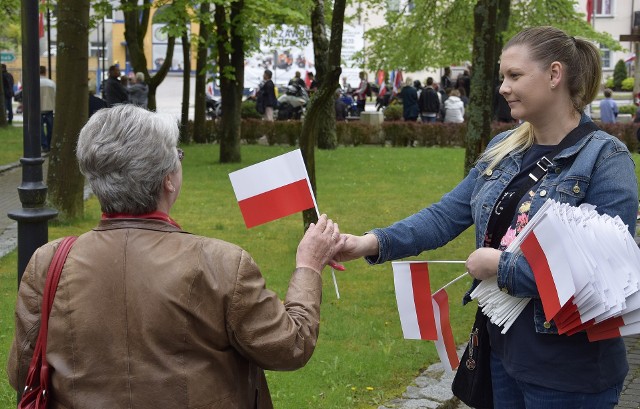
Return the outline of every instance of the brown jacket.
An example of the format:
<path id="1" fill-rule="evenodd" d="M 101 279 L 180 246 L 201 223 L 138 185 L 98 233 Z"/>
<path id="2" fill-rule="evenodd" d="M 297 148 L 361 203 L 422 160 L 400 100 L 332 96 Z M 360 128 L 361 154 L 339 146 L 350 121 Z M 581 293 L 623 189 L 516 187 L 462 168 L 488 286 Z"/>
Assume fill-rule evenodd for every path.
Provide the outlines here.
<path id="1" fill-rule="evenodd" d="M 102 220 L 97 228 L 80 236 L 72 248 L 64 267 L 50 318 L 47 357 L 52 369 L 52 408 L 226 408 L 268 408 L 272 406 L 262 369 L 291 370 L 302 367 L 311 357 L 318 335 L 322 277 L 312 270 L 302 268 L 294 270 L 284 304 L 272 291 L 265 289 L 264 279 L 250 255 L 235 245 L 219 240 L 192 235 L 162 221 L 133 219 Z M 46 272 L 60 240 L 39 248 L 30 260 L 20 286 L 16 310 L 16 332 L 8 363 L 9 382 L 17 390 L 22 390 L 39 327 L 42 296 Z"/>

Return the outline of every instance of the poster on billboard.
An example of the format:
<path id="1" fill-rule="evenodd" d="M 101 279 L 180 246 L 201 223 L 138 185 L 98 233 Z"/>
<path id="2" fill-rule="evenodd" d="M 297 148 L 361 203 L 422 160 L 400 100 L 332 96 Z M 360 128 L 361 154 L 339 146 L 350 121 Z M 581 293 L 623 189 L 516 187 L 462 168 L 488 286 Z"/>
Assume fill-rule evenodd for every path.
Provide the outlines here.
<path id="1" fill-rule="evenodd" d="M 296 72 L 300 72 L 301 78 L 305 78 L 308 72 L 315 73 L 313 46 L 311 29 L 307 26 L 278 26 L 272 25 L 262 31 L 258 50 L 250 54 L 245 61 L 245 87 L 257 89 L 263 77 L 264 69 L 270 69 L 273 74 L 273 80 L 276 85 L 286 85 L 294 77 Z M 364 49 L 364 30 L 362 25 L 356 26 L 345 25 L 343 30 L 342 53 L 342 77 L 346 77 L 349 84 L 356 87 L 359 82 L 358 74 L 361 69 L 360 64 L 355 58 L 355 54 Z"/>
<path id="2" fill-rule="evenodd" d="M 166 57 L 168 42 L 168 36 L 166 32 L 163 28 L 166 24 L 152 24 L 152 43 L 153 71 L 159 70 Z M 182 71 L 184 66 L 184 61 L 181 38 L 176 38 L 170 70 L 173 71 Z M 187 26 L 188 33 L 190 31 Z"/>

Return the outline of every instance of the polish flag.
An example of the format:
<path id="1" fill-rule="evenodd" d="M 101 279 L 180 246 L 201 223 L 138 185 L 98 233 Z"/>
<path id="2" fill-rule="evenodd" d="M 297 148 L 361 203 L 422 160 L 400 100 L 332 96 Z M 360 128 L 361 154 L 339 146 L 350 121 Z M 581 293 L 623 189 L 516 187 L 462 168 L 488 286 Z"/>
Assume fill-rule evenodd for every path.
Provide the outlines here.
<path id="1" fill-rule="evenodd" d="M 394 282 L 397 302 L 403 334 L 405 339 L 437 340 L 438 338 L 431 295 L 429 277 L 428 266 L 426 262 L 392 262 L 392 266 L 394 274 Z"/>
<path id="2" fill-rule="evenodd" d="M 229 174 L 230 179 L 246 225 L 249 228 L 259 225 L 308 209 L 316 207 L 316 203 L 300 149 L 293 151 L 239 170 Z"/>
<path id="3" fill-rule="evenodd" d="M 615 317 L 610 318 L 595 325 L 587 329 L 587 333 L 588 337 L 591 342 L 599 340 L 640 333 L 640 310 L 634 310 L 634 311 Z"/>
<path id="4" fill-rule="evenodd" d="M 563 247 L 560 243 L 562 233 L 556 230 L 548 217 L 544 217 L 532 230 L 522 242 L 520 247 L 533 271 L 547 321 L 552 320 L 565 304 L 570 301 L 575 293 L 575 288 L 570 267 L 563 252 Z"/>
<path id="5" fill-rule="evenodd" d="M 450 322 L 449 311 L 448 296 L 444 288 L 432 295 L 435 322 L 437 333 L 437 339 L 435 345 L 440 359 L 444 367 L 447 372 L 452 372 L 459 366 L 459 360 Z"/>

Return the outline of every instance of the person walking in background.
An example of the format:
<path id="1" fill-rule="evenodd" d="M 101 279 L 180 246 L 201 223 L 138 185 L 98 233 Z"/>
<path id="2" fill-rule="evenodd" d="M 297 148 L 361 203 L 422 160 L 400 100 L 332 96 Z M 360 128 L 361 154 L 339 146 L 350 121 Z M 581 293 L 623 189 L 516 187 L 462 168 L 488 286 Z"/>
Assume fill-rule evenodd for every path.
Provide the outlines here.
<path id="1" fill-rule="evenodd" d="M 448 92 L 449 89 L 453 87 L 453 84 L 451 78 L 451 68 L 449 67 L 445 67 L 444 70 L 444 74 L 441 78 L 440 85 L 441 90 Z"/>
<path id="2" fill-rule="evenodd" d="M 365 111 L 366 101 L 366 94 L 368 83 L 367 84 L 366 74 L 363 70 L 359 74 L 360 82 L 358 88 L 354 92 L 356 99 L 358 109 L 359 113 Z"/>
<path id="3" fill-rule="evenodd" d="M 464 87 L 459 87 L 457 89 L 460 95 L 460 99 L 461 99 L 465 108 L 466 109 L 469 103 L 469 99 L 466 92 Z"/>
<path id="4" fill-rule="evenodd" d="M 404 121 L 409 122 L 416 122 L 420 112 L 418 104 L 418 96 L 417 89 L 413 86 L 414 84 L 413 80 L 409 77 L 405 80 L 405 83 L 400 92 L 399 97 L 401 99 L 403 107 L 403 117 Z"/>
<path id="5" fill-rule="evenodd" d="M 504 79 L 500 91 L 511 107 L 511 116 L 524 122 L 518 127 L 495 136 L 467 176 L 438 202 L 386 228 L 376 228 L 361 236 L 347 234 L 344 248 L 334 261 L 346 261 L 364 257 L 371 265 L 418 255 L 424 251 L 442 247 L 475 224 L 476 249 L 466 259 L 466 269 L 474 281 L 463 302 L 471 302 L 470 293 L 482 279 L 497 279 L 498 288 L 511 296 L 532 298 L 505 335 L 500 327 L 488 321 L 486 327 L 490 348 L 490 366 L 494 407 L 498 409 L 571 409 L 586 408 L 613 409 L 617 404 L 628 369 L 625 344 L 621 337 L 591 343 L 584 331 L 569 336 L 559 334 L 555 322 L 545 320 L 539 288 L 529 261 L 519 252 L 507 252 L 507 248 L 547 200 L 551 199 L 573 206 L 592 204 L 599 213 L 620 218 L 634 237 L 638 205 L 638 187 L 633 159 L 626 147 L 619 139 L 597 128 L 581 110 L 597 96 L 602 74 L 600 49 L 589 40 L 572 37 L 553 27 L 532 27 L 519 32 L 505 44 L 500 60 L 500 72 Z M 539 178 L 528 175 L 544 162 L 548 172 Z"/>
<path id="6" fill-rule="evenodd" d="M 129 102 L 137 106 L 147 109 L 148 107 L 148 86 L 145 81 L 144 73 L 138 71 L 135 75 L 135 83 L 129 86 L 128 90 L 129 94 Z"/>
<path id="7" fill-rule="evenodd" d="M 275 87 L 272 78 L 272 71 L 266 69 L 263 74 L 263 83 L 257 93 L 256 106 L 260 105 L 259 112 L 263 112 L 263 119 L 267 121 L 274 121 L 274 109 L 278 103 L 275 93 Z"/>
<path id="8" fill-rule="evenodd" d="M 89 118 L 99 110 L 107 107 L 106 102 L 102 99 L 95 95 L 96 85 L 95 81 L 91 80 L 90 79 L 88 88 L 89 90 L 89 99 L 88 101 L 89 105 L 88 114 Z"/>
<path id="9" fill-rule="evenodd" d="M 120 70 L 118 65 L 111 65 L 108 70 L 108 78 L 105 83 L 103 97 L 109 107 L 111 107 L 117 104 L 127 103 L 129 100 L 129 95 L 126 87 L 122 83 L 120 79 Z"/>
<path id="10" fill-rule="evenodd" d="M 47 70 L 45 66 L 40 66 L 39 70 L 40 74 L 39 85 L 40 83 L 40 99 L 41 121 L 41 148 L 43 153 L 50 152 L 54 121 L 54 117 L 56 93 L 56 83 L 47 77 Z"/>
<path id="11" fill-rule="evenodd" d="M 604 90 L 604 94 L 605 98 L 601 100 L 599 105 L 601 118 L 600 119 L 602 123 L 615 123 L 617 119 L 618 113 L 618 107 L 616 102 L 612 98 L 612 90 L 608 88 Z"/>
<path id="12" fill-rule="evenodd" d="M 428 77 L 426 81 L 426 87 L 422 91 L 419 98 L 419 107 L 420 109 L 422 122 L 427 123 L 436 122 L 438 113 L 440 112 L 440 99 L 437 92 L 433 86 L 434 81 L 432 77 Z"/>
<path id="13" fill-rule="evenodd" d="M 13 113 L 12 100 L 14 96 L 14 79 L 11 73 L 8 72 L 5 64 L 1 64 L 1 71 L 3 87 L 5 107 L 7 115 L 7 123 L 12 124 L 13 117 Z"/>
<path id="14" fill-rule="evenodd" d="M 340 122 L 344 122 L 348 116 L 348 108 L 346 104 L 342 99 L 342 93 L 340 89 L 337 89 L 335 93 L 335 100 L 334 104 L 336 119 L 336 121 Z"/>
<path id="15" fill-rule="evenodd" d="M 465 111 L 464 104 L 460 97 L 460 92 L 456 89 L 452 89 L 449 94 L 448 98 L 444 102 L 444 110 L 443 121 L 446 123 L 463 123 Z"/>
<path id="16" fill-rule="evenodd" d="M 301 78 L 301 74 L 300 71 L 296 71 L 293 78 L 289 81 L 289 85 L 294 85 L 306 90 L 307 89 L 305 81 Z"/>
<path id="17" fill-rule="evenodd" d="M 311 357 L 318 340 L 323 268 L 344 245 L 338 225 L 323 215 L 304 234 L 298 244 L 288 289 L 282 302 L 276 293 L 268 289 L 259 267 L 247 251 L 231 243 L 186 232 L 169 216 L 183 187 L 183 151 L 177 147 L 179 132 L 175 119 L 127 103 L 95 112 L 79 134 L 76 151 L 79 167 L 97 197 L 103 214 L 97 227 L 79 236 L 71 249 L 63 269 L 48 324 L 47 361 L 51 369 L 51 406 L 57 408 L 273 408 L 264 369 L 289 371 L 304 367 Z M 42 295 L 47 270 L 61 239 L 46 244 L 34 252 L 19 286 L 15 315 L 15 335 L 7 365 L 8 380 L 16 391 L 23 391 L 40 324 Z"/>

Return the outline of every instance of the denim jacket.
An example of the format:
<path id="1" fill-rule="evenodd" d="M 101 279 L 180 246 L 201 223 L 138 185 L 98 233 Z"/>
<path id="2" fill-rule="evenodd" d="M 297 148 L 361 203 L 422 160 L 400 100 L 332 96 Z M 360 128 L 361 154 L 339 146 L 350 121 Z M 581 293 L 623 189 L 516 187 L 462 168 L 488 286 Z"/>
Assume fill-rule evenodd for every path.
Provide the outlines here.
<path id="1" fill-rule="evenodd" d="M 456 237 L 474 223 L 476 227 L 476 249 L 483 245 L 490 215 L 495 204 L 502 192 L 520 170 L 523 153 L 510 153 L 493 170 L 488 170 L 486 161 L 478 163 L 461 182 L 438 202 L 386 228 L 369 231 L 379 240 L 379 254 L 377 258 L 368 258 L 367 261 L 373 264 L 417 255 L 424 251 L 441 247 Z M 630 233 L 634 236 L 638 203 L 638 187 L 634 169 L 635 165 L 627 148 L 616 138 L 599 129 L 586 136 L 576 144 L 563 150 L 555 156 L 531 203 L 530 218 L 536 213 L 548 198 L 575 206 L 585 203 L 595 205 L 599 213 L 620 217 L 628 227 Z M 500 258 L 497 275 L 499 287 L 515 297 L 533 297 L 535 326 L 538 333 L 558 333 L 554 323 L 545 322 L 544 313 L 532 270 L 522 253 L 503 252 Z M 490 142 L 489 147 L 509 136 L 513 131 L 507 131 L 498 135 Z M 465 297 L 464 303 L 470 301 L 469 293 L 478 283 L 474 279 L 474 283 Z M 589 119 L 583 116 L 582 122 Z"/>

